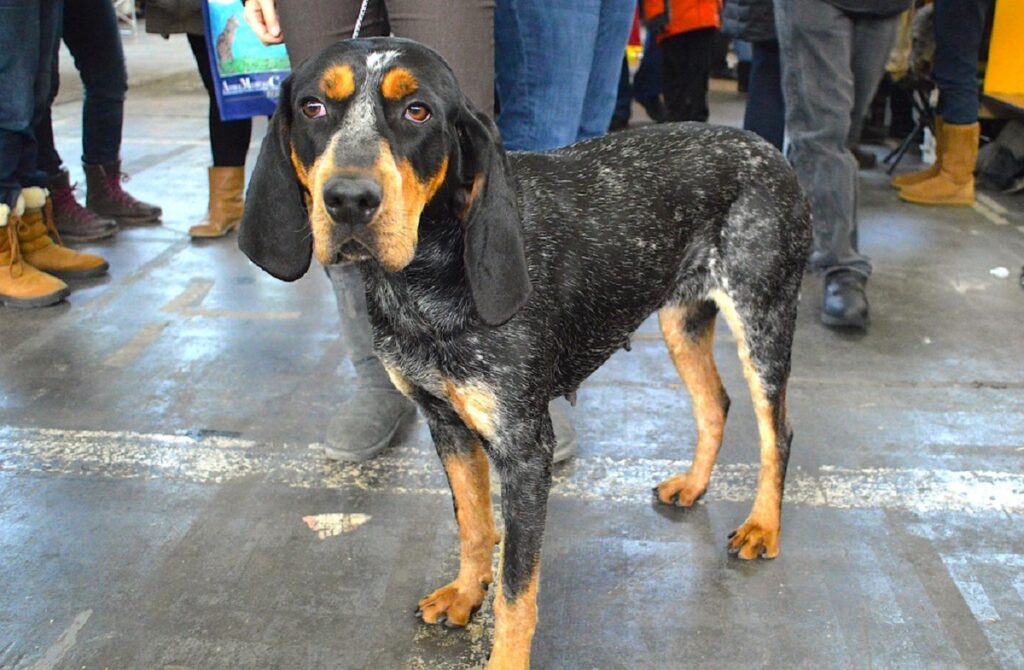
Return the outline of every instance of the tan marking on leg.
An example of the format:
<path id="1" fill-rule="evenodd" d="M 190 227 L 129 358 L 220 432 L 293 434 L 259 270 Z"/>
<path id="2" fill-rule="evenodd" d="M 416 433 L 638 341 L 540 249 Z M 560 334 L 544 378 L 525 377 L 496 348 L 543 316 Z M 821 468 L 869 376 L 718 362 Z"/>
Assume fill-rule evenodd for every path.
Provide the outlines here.
<path id="1" fill-rule="evenodd" d="M 761 464 L 755 500 L 750 514 L 747 519 L 735 532 L 730 541 L 730 551 L 738 554 L 741 559 L 774 558 L 779 554 L 779 536 L 781 521 L 782 480 L 783 474 L 779 453 L 778 418 L 768 398 L 756 369 L 752 363 L 743 323 L 731 298 L 723 292 L 715 290 L 709 296 L 715 301 L 729 325 L 737 341 L 739 355 L 754 405 L 760 438 L 760 456 Z M 780 414 L 785 414 L 785 392 L 780 396 Z"/>
<path id="2" fill-rule="evenodd" d="M 351 66 L 346 64 L 334 65 L 326 69 L 319 82 L 320 89 L 328 96 L 335 100 L 342 101 L 350 97 L 355 92 L 355 80 L 353 71 Z"/>
<path id="3" fill-rule="evenodd" d="M 470 429 L 487 439 L 493 439 L 496 433 L 497 417 L 497 400 L 493 392 L 488 388 L 479 384 L 472 384 L 458 385 L 450 380 L 444 380 L 444 393 L 449 399 L 455 411 Z"/>
<path id="4" fill-rule="evenodd" d="M 492 510 L 488 459 L 478 442 L 468 455 L 458 455 L 447 458 L 444 463 L 454 499 L 460 539 L 460 564 L 458 576 L 453 582 L 435 591 L 419 601 L 421 615 L 425 623 L 436 624 L 442 613 L 450 625 L 465 626 L 473 613 L 484 601 L 486 585 L 493 582 L 491 554 L 500 537 L 495 526 Z"/>
<path id="5" fill-rule="evenodd" d="M 413 386 L 401 373 L 396 367 L 385 366 L 385 370 L 396 389 L 405 396 L 411 398 L 413 391 Z"/>
<path id="6" fill-rule="evenodd" d="M 499 581 L 494 602 L 495 619 L 494 642 L 487 670 L 527 670 L 530 665 L 530 656 L 532 641 L 538 618 L 537 599 L 540 565 L 538 559 L 527 587 L 516 596 L 515 600 L 510 602 L 506 600 L 502 583 Z"/>
<path id="7" fill-rule="evenodd" d="M 698 436 L 692 465 L 688 472 L 668 478 L 656 487 L 661 502 L 685 507 L 691 507 L 706 490 L 721 445 L 726 417 L 724 390 L 713 358 L 714 320 L 695 341 L 685 331 L 685 322 L 688 311 L 687 306 L 672 306 L 659 310 L 659 321 L 663 335 L 676 368 L 691 395 Z"/>
<path id="8" fill-rule="evenodd" d="M 418 90 L 418 82 L 415 76 L 411 72 L 404 68 L 399 67 L 391 70 L 383 77 L 381 85 L 381 92 L 384 97 L 390 100 L 398 100 L 412 94 Z"/>

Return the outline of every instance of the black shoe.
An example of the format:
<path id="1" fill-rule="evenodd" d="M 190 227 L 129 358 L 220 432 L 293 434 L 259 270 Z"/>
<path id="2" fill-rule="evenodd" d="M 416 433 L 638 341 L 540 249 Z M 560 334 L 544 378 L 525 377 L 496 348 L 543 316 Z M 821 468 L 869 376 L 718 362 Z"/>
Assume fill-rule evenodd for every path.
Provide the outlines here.
<path id="1" fill-rule="evenodd" d="M 662 123 L 667 120 L 668 112 L 660 96 L 649 99 L 637 100 L 647 114 L 650 119 L 656 123 Z"/>
<path id="2" fill-rule="evenodd" d="M 824 296 L 821 316 L 821 320 L 824 325 L 835 328 L 848 328 L 865 330 L 868 322 L 869 307 L 865 292 L 866 278 L 859 274 L 848 270 L 842 270 L 827 275 L 824 284 Z"/>
<path id="3" fill-rule="evenodd" d="M 614 132 L 624 130 L 629 127 L 629 117 L 617 115 L 613 115 L 609 128 L 609 132 Z"/>
<path id="4" fill-rule="evenodd" d="M 877 156 L 872 152 L 855 145 L 850 148 L 858 164 L 858 168 L 862 170 L 867 169 L 871 169 L 875 167 L 877 163 Z"/>

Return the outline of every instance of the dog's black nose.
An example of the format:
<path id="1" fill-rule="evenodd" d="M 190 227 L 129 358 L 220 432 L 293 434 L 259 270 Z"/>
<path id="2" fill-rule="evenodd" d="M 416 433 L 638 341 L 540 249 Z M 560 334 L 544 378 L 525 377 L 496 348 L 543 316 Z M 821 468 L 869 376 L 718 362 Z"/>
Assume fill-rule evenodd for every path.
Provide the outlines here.
<path id="1" fill-rule="evenodd" d="M 323 192 L 324 205 L 335 222 L 353 225 L 364 225 L 370 222 L 380 205 L 382 198 L 382 190 L 380 184 L 370 178 L 360 177 L 334 177 L 325 184 Z"/>

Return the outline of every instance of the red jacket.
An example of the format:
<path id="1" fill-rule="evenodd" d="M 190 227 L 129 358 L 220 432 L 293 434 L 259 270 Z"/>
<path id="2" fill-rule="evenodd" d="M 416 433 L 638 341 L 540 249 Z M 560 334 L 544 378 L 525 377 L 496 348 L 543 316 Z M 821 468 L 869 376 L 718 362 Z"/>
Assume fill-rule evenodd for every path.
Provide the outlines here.
<path id="1" fill-rule="evenodd" d="M 664 29 L 656 35 L 659 41 L 667 37 L 704 28 L 720 28 L 720 0 L 640 0 L 642 18 L 648 26 L 664 25 Z"/>

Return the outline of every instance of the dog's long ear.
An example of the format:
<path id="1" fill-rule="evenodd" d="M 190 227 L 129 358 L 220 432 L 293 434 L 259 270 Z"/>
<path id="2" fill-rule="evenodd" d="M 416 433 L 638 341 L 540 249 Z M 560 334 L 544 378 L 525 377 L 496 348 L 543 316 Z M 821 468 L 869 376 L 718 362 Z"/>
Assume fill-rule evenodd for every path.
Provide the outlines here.
<path id="1" fill-rule="evenodd" d="M 290 128 L 291 124 L 290 77 L 282 84 L 278 106 L 270 121 L 247 191 L 241 228 L 238 239 L 239 247 L 249 259 L 274 277 L 287 281 L 294 281 L 304 275 L 310 265 L 312 250 L 312 239 L 305 202 L 291 158 Z"/>
<path id="2" fill-rule="evenodd" d="M 465 271 L 477 312 L 484 322 L 494 326 L 505 323 L 527 302 L 532 289 L 528 273 L 520 215 L 510 176 L 510 167 L 497 129 L 492 120 L 479 112 L 466 100 L 461 107 L 456 121 L 460 150 L 460 176 L 464 184 L 470 185 L 463 208 L 464 250 Z"/>

